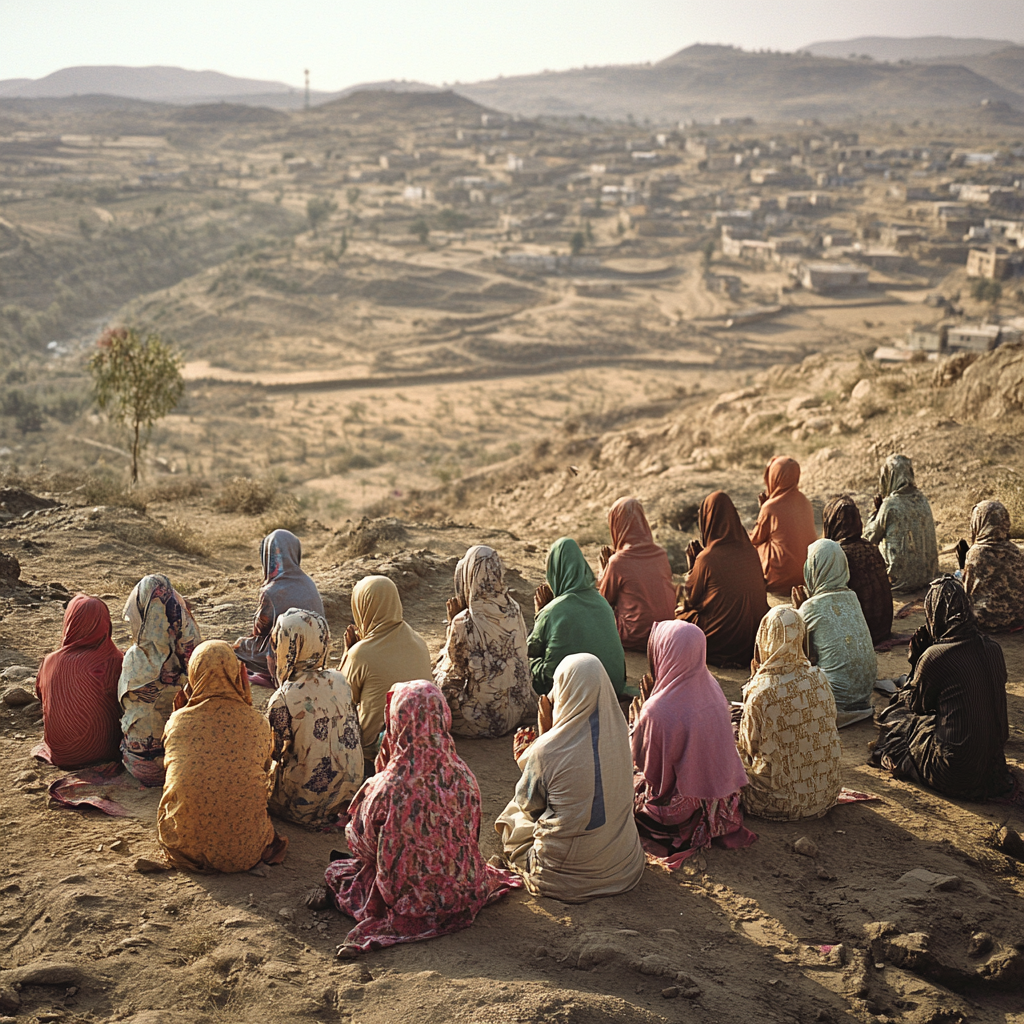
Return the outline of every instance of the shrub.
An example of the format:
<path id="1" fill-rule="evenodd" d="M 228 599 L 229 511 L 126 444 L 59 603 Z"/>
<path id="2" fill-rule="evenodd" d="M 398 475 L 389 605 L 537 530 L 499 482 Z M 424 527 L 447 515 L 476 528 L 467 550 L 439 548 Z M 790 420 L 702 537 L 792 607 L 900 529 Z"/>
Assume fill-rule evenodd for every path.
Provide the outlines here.
<path id="1" fill-rule="evenodd" d="M 223 512 L 235 512 L 254 516 L 263 514 L 275 506 L 280 498 L 277 484 L 271 480 L 259 480 L 247 477 L 236 476 L 227 482 L 224 486 L 216 502 L 216 507 Z"/>

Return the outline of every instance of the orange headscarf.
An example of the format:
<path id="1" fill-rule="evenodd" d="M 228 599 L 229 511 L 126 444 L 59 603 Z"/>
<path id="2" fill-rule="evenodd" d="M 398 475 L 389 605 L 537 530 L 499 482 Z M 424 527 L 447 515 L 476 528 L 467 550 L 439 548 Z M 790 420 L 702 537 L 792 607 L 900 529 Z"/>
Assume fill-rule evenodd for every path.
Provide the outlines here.
<path id="1" fill-rule="evenodd" d="M 230 645 L 219 639 L 204 642 L 195 648 L 188 666 L 188 682 L 175 698 L 174 707 L 175 712 L 184 707 L 195 708 L 210 700 L 221 699 L 236 701 L 252 706 L 252 697 L 247 672 Z"/>

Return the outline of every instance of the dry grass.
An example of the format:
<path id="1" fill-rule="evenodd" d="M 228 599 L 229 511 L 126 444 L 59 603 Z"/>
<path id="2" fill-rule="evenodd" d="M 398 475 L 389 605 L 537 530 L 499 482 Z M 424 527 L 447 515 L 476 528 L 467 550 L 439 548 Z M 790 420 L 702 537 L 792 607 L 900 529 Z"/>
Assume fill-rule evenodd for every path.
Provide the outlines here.
<path id="1" fill-rule="evenodd" d="M 197 497 L 210 488 L 210 483 L 200 477 L 190 476 L 170 479 L 144 486 L 135 492 L 141 500 L 148 502 L 169 502 L 180 501 Z"/>
<path id="2" fill-rule="evenodd" d="M 237 476 L 230 479 L 222 488 L 216 502 L 217 509 L 224 512 L 234 512 L 254 516 L 263 515 L 280 502 L 280 494 L 278 484 L 272 480 Z"/>
<path id="3" fill-rule="evenodd" d="M 176 551 L 182 554 L 208 557 L 211 553 L 212 548 L 207 537 L 197 531 L 185 520 L 178 517 L 172 517 L 163 524 L 154 529 L 152 533 L 152 540 L 154 544 Z"/>

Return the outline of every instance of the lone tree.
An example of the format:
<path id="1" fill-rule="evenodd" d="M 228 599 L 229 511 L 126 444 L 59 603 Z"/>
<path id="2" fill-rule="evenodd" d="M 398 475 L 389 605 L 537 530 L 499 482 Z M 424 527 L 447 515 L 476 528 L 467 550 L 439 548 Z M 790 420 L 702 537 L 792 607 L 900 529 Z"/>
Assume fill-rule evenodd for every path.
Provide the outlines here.
<path id="1" fill-rule="evenodd" d="M 575 231 L 570 238 L 570 250 L 573 257 L 579 256 L 586 244 L 586 239 L 583 231 Z"/>
<path id="2" fill-rule="evenodd" d="M 429 238 L 430 232 L 430 228 L 426 220 L 421 216 L 414 221 L 410 226 L 410 233 L 418 238 L 421 244 L 426 244 Z"/>
<path id="3" fill-rule="evenodd" d="M 138 482 L 140 453 L 147 443 L 154 423 L 169 413 L 179 402 L 184 392 L 181 357 L 155 333 L 150 332 L 144 338 L 133 328 L 107 329 L 98 340 L 96 350 L 90 358 L 89 367 L 93 380 L 95 402 L 111 421 L 130 428 L 133 434 L 131 480 L 133 485 Z"/>

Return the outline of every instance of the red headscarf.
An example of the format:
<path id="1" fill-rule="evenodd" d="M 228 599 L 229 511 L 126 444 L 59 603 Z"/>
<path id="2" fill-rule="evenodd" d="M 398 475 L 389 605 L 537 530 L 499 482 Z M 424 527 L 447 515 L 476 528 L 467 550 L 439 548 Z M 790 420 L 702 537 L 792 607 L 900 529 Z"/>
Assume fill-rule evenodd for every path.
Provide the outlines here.
<path id="1" fill-rule="evenodd" d="M 73 598 L 65 611 L 62 644 L 59 649 L 45 658 L 37 676 L 36 691 L 43 704 L 45 754 L 53 764 L 66 768 L 119 759 L 121 709 L 116 697 L 123 653 L 111 642 L 112 626 L 109 610 L 101 599 L 80 593 Z"/>

